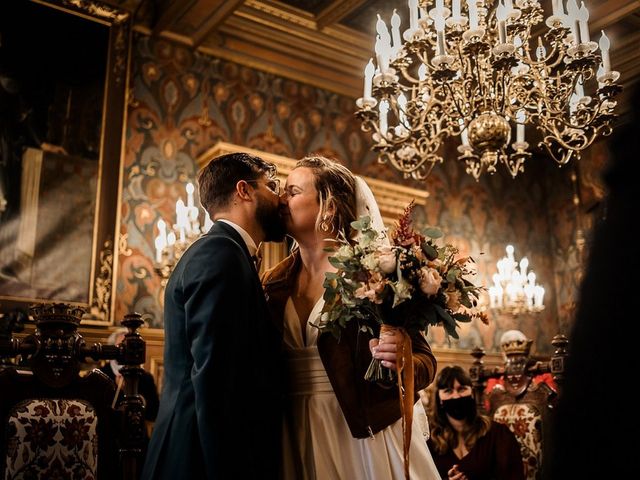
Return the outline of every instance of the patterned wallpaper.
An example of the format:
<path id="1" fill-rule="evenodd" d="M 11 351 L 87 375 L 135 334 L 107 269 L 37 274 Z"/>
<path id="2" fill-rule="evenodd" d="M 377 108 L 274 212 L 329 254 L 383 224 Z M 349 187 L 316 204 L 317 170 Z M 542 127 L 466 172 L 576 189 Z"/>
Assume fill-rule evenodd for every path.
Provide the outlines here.
<path id="1" fill-rule="evenodd" d="M 126 237 L 126 249 L 119 254 L 116 300 L 116 319 L 133 310 L 144 313 L 151 327 L 162 328 L 161 282 L 153 271 L 155 224 L 159 218 L 173 219 L 176 199 L 185 196 L 185 184 L 196 177 L 196 157 L 219 140 L 295 158 L 314 152 L 341 160 L 355 172 L 385 180 L 403 182 L 390 167 L 378 164 L 353 114 L 353 99 L 198 53 L 166 41 L 137 36 L 134 43 L 132 82 L 132 94 L 127 118 L 121 231 Z M 507 329 L 518 328 L 534 339 L 539 353 L 549 353 L 551 337 L 570 323 L 570 313 L 564 312 L 572 301 L 577 283 L 577 260 L 572 252 L 577 212 L 572 203 L 572 184 L 567 169 L 560 170 L 544 161 L 529 160 L 526 174 L 513 179 L 501 172 L 475 182 L 454 158 L 454 150 L 445 156 L 453 159 L 436 168 L 424 185 L 431 194 L 427 206 L 415 214 L 418 225 L 439 225 L 447 234 L 446 239 L 477 260 L 480 281 L 486 284 L 495 270 L 495 262 L 503 256 L 506 243 L 514 243 L 517 259 L 526 254 L 547 292 L 545 298 L 546 308 L 540 315 L 525 315 L 518 317 L 490 315 L 491 325 L 465 325 L 460 341 L 449 341 L 438 327 L 428 334 L 433 345 L 467 349 L 477 345 L 496 351 L 500 335 Z M 602 194 L 597 191 L 594 169 L 586 169 L 584 191 L 595 198 Z"/>

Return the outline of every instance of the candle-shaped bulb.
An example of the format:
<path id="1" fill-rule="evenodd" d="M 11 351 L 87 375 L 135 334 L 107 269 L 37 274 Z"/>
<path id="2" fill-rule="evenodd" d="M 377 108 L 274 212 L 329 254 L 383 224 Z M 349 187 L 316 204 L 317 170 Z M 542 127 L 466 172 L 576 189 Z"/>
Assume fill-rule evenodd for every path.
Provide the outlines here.
<path id="1" fill-rule="evenodd" d="M 393 49 L 394 53 L 397 54 L 401 48 L 401 42 L 400 31 L 401 19 L 399 15 L 394 8 L 391 20 L 392 29 Z"/>
<path id="2" fill-rule="evenodd" d="M 507 245 L 505 249 L 507 254 L 507 257 L 512 260 L 513 258 L 514 251 L 514 247 L 511 245 Z"/>
<path id="3" fill-rule="evenodd" d="M 461 0 L 452 0 L 452 8 L 453 12 L 452 17 L 456 20 L 461 18 Z"/>
<path id="4" fill-rule="evenodd" d="M 377 14 L 376 30 L 378 34 L 382 37 L 388 36 L 389 34 L 388 29 L 385 22 L 381 18 L 380 14 Z"/>
<path id="5" fill-rule="evenodd" d="M 574 38 L 574 42 L 577 46 L 581 42 L 579 34 L 578 24 L 579 18 L 579 9 L 576 0 L 568 0 L 567 4 L 568 18 L 568 25 L 570 28 Z"/>
<path id="6" fill-rule="evenodd" d="M 407 99 L 404 93 L 400 93 L 397 98 L 397 102 L 399 121 L 399 125 L 404 126 L 402 127 L 407 127 L 406 123 L 406 109 Z"/>
<path id="7" fill-rule="evenodd" d="M 428 71 L 426 64 L 422 63 L 419 68 L 418 71 L 418 76 L 420 81 L 422 81 L 426 80 Z"/>
<path id="8" fill-rule="evenodd" d="M 584 94 L 584 90 L 583 83 L 581 75 L 577 80 L 575 88 L 575 93 L 578 98 L 578 100 L 582 99 L 585 95 Z"/>
<path id="9" fill-rule="evenodd" d="M 167 243 L 169 246 L 173 246 L 176 242 L 176 236 L 174 232 L 172 231 L 168 233 L 167 239 Z"/>
<path id="10" fill-rule="evenodd" d="M 610 44 L 610 40 L 606 35 L 604 31 L 601 31 L 602 35 L 599 41 L 599 46 L 601 51 L 602 61 L 603 66 L 605 74 L 610 72 L 611 68 L 609 54 Z"/>
<path id="11" fill-rule="evenodd" d="M 590 42 L 590 36 L 588 24 L 589 12 L 583 1 L 580 8 L 578 12 L 578 16 L 580 32 L 581 42 L 584 43 Z"/>
<path id="12" fill-rule="evenodd" d="M 519 143 L 523 143 L 525 139 L 525 125 L 526 117 L 524 109 L 520 109 L 516 115 L 517 124 L 516 125 L 516 141 Z"/>
<path id="13" fill-rule="evenodd" d="M 194 190 L 194 186 L 192 183 L 188 183 L 186 186 L 187 200 L 187 207 L 191 209 L 194 205 L 194 196 L 193 198 Z"/>
<path id="14" fill-rule="evenodd" d="M 445 35 L 444 31 L 445 27 L 445 20 L 440 10 L 434 17 L 434 22 L 437 34 L 437 55 L 446 55 L 445 42 Z"/>
<path id="15" fill-rule="evenodd" d="M 478 14 L 476 0 L 467 0 L 467 4 L 469 13 L 469 26 L 472 31 L 478 29 Z"/>
<path id="16" fill-rule="evenodd" d="M 364 73 L 364 88 L 363 97 L 366 99 L 371 98 L 372 92 L 372 81 L 375 70 L 374 64 L 373 63 L 373 59 L 370 59 L 365 68 Z"/>
<path id="17" fill-rule="evenodd" d="M 387 135 L 388 127 L 387 116 L 389 108 L 388 100 L 382 100 L 379 105 L 379 123 L 380 133 L 383 137 Z"/>
<path id="18" fill-rule="evenodd" d="M 162 236 L 158 235 L 154 240 L 155 244 L 156 255 L 155 260 L 156 258 L 156 263 L 161 263 L 163 250 L 165 246 L 164 240 Z"/>
<path id="19" fill-rule="evenodd" d="M 499 41 L 502 45 L 506 43 L 506 28 L 507 8 L 500 2 L 496 10 L 496 18 L 498 22 L 498 29 Z"/>
<path id="20" fill-rule="evenodd" d="M 409 0 L 408 2 L 410 17 L 410 30 L 415 31 L 418 27 L 418 0 Z"/>

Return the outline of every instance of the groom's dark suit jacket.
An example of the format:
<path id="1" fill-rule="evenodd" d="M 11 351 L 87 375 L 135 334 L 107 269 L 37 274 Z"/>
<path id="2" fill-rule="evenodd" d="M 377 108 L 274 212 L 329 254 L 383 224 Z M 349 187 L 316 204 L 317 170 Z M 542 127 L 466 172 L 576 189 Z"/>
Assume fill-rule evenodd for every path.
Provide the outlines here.
<path id="1" fill-rule="evenodd" d="M 253 262 L 242 238 L 232 227 L 222 222 L 216 222 L 209 232 L 197 241 L 185 252 L 175 268 L 166 287 L 164 318 L 165 339 L 164 358 L 164 385 L 157 419 L 148 450 L 142 479 L 179 479 L 196 478 L 219 479 L 252 478 L 269 479 L 277 477 L 281 455 L 281 343 L 278 331 L 269 319 L 264 294 Z"/>

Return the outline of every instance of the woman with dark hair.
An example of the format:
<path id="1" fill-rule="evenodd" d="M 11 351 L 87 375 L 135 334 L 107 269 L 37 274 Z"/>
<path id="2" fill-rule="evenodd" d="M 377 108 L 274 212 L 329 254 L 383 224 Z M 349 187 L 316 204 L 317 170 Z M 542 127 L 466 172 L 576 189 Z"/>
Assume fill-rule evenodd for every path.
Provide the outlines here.
<path id="1" fill-rule="evenodd" d="M 491 420 L 488 416 L 477 413 L 475 400 L 472 394 L 471 380 L 467 373 L 459 366 L 444 368 L 437 376 L 435 384 L 436 390 L 430 419 L 431 437 L 428 442 L 429 447 L 441 476 L 450 480 L 524 480 L 524 470 L 519 445 L 513 433 L 505 426 Z"/>
<path id="2" fill-rule="evenodd" d="M 322 333 L 312 325 L 317 322 L 324 304 L 323 298 L 325 273 L 336 269 L 329 262 L 330 253 L 325 247 L 334 246 L 337 237 L 353 238 L 351 224 L 359 215 L 368 214 L 379 232 L 383 225 L 376 202 L 365 182 L 339 163 L 320 157 L 308 157 L 298 162 L 290 174 L 281 200 L 282 214 L 287 232 L 298 244 L 293 253 L 265 275 L 263 282 L 271 313 L 282 332 L 287 365 L 287 379 L 284 439 L 284 479 L 307 480 L 326 479 L 389 480 L 404 478 L 403 433 L 398 390 L 395 385 L 370 382 L 363 378 L 373 355 L 389 368 L 396 368 L 396 335 L 390 335 L 379 343 L 376 337 L 380 326 L 372 319 L 362 321 L 376 333 L 372 335 L 355 321 L 349 322 L 342 331 L 339 341 L 328 332 Z M 416 416 L 413 423 L 410 451 L 410 476 L 415 479 L 430 480 L 439 478 Z M 432 382 L 437 363 L 422 333 L 414 330 L 411 334 L 416 392 Z"/>

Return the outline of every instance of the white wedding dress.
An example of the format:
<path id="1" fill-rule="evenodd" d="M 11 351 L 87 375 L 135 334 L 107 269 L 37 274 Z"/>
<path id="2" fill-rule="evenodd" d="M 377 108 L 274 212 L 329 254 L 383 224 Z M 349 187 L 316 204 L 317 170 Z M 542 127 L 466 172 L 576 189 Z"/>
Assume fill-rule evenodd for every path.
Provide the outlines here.
<path id="1" fill-rule="evenodd" d="M 376 434 L 373 438 L 357 439 L 352 436 L 321 361 L 316 344 L 318 330 L 309 323 L 315 320 L 321 312 L 324 302 L 321 297 L 312 310 L 306 329 L 306 344 L 303 339 L 299 318 L 290 297 L 285 307 L 284 322 L 284 340 L 287 357 L 289 380 L 288 400 L 284 423 L 283 470 L 285 480 L 404 480 L 403 443 L 401 419 Z M 419 406 L 422 416 L 414 415 L 410 453 L 410 479 L 428 480 L 440 478 L 423 435 L 424 410 Z"/>

